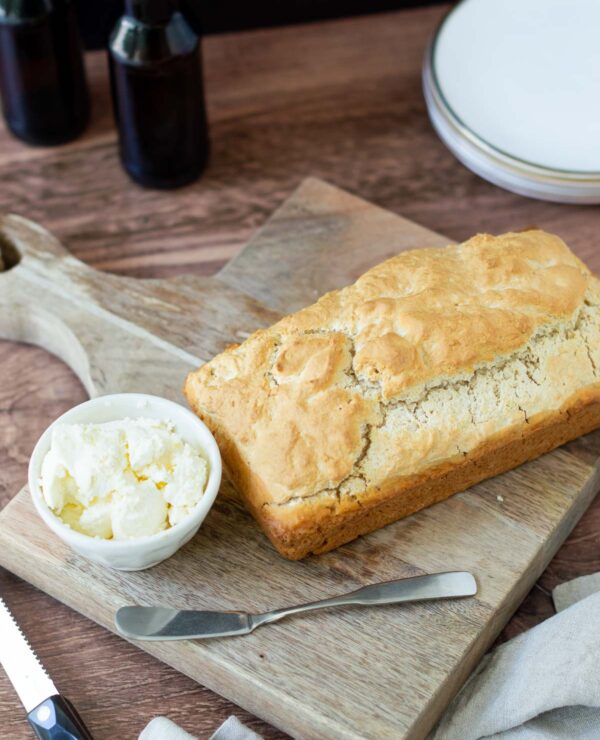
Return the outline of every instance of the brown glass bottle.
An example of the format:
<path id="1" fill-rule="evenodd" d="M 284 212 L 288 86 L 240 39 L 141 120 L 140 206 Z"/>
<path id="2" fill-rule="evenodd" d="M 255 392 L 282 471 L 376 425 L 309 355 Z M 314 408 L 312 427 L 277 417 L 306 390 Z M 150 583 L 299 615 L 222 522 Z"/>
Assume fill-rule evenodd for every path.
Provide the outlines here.
<path id="1" fill-rule="evenodd" d="M 77 137 L 84 129 L 89 119 L 89 97 L 85 77 L 80 39 L 72 0 L 0 0 L 0 88 L 4 116 L 8 126 L 15 135 L 29 143 L 41 145 L 56 145 Z"/>
<path id="2" fill-rule="evenodd" d="M 201 63 L 198 37 L 172 0 L 125 0 L 125 14 L 117 23 L 110 40 L 109 57 L 114 113 L 119 132 L 121 161 L 125 169 L 134 180 L 146 186 L 158 188 L 174 188 L 198 179 L 206 164 L 208 155 L 208 142 Z"/>

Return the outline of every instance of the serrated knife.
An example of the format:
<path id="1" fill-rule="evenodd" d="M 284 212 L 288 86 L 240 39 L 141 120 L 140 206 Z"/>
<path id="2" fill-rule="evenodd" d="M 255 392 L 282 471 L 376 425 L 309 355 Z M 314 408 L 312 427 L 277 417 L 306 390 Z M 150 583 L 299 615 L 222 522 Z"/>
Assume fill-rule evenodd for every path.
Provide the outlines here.
<path id="1" fill-rule="evenodd" d="M 19 627 L 2 598 L 0 596 L 0 662 L 13 685 L 27 713 L 27 718 L 36 736 L 42 740 L 94 740 L 75 709 L 65 698 L 61 696 Z"/>

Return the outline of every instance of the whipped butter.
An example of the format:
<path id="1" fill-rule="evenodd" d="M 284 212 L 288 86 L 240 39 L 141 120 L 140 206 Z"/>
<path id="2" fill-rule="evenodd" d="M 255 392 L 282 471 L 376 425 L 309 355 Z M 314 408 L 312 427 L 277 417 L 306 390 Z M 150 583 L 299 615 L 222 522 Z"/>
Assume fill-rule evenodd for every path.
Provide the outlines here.
<path id="1" fill-rule="evenodd" d="M 135 418 L 96 424 L 62 424 L 53 429 L 51 446 L 43 461 L 41 473 L 41 489 L 47 504 L 54 513 L 73 529 L 89 536 L 107 539 L 127 539 L 151 535 L 176 524 L 189 515 L 201 498 L 207 482 L 208 464 L 200 451 L 182 439 L 170 423 L 146 418 Z"/>

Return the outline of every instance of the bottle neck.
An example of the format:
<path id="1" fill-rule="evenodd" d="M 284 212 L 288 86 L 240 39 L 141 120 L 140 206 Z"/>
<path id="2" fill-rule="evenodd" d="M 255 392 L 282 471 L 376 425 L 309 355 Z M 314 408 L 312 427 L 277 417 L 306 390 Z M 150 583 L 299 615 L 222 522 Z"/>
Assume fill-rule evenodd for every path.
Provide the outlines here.
<path id="1" fill-rule="evenodd" d="M 145 24 L 153 26 L 159 26 L 167 24 L 176 10 L 178 3 L 174 0 L 125 0 L 125 14 Z"/>
<path id="2" fill-rule="evenodd" d="M 199 38 L 182 14 L 178 11 L 176 2 L 165 0 L 155 0 L 151 3 L 147 0 L 126 0 L 126 12 L 117 22 L 110 36 L 109 47 L 111 56 L 116 62 L 137 65 L 157 64 L 182 55 L 197 53 L 199 44 Z M 139 13 L 140 5 L 142 11 L 155 10 L 159 5 L 163 8 L 168 5 L 171 11 L 165 22 L 157 23 L 158 14 Z"/>

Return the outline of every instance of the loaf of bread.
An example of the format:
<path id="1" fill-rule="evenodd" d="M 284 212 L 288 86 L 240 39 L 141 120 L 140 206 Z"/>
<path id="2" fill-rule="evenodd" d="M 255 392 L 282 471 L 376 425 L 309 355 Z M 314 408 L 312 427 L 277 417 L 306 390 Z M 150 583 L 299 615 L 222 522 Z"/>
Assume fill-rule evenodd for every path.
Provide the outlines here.
<path id="1" fill-rule="evenodd" d="M 187 378 L 185 390 L 190 405 L 216 434 L 227 472 L 253 514 L 280 553 L 291 560 L 326 551 L 459 492 L 481 480 L 510 469 L 600 425 L 600 283 L 559 238 L 539 230 L 498 236 L 478 235 L 461 245 L 405 251 L 368 271 L 351 286 L 325 295 L 317 302 L 221 353 Z"/>

